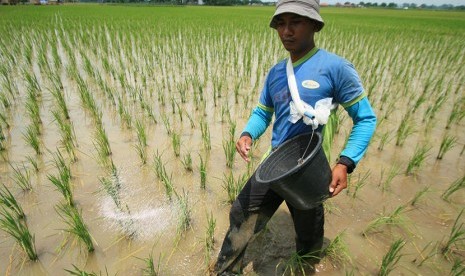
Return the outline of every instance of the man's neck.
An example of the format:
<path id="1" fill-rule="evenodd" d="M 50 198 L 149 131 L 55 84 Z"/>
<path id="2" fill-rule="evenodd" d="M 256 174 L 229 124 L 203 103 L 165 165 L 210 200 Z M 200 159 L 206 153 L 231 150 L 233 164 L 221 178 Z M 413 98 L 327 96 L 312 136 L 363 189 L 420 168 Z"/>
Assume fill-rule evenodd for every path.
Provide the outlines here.
<path id="1" fill-rule="evenodd" d="M 299 52 L 290 52 L 290 57 L 292 62 L 294 63 L 301 59 L 302 58 L 315 48 L 315 44 L 313 42 L 311 45 L 304 50 Z"/>

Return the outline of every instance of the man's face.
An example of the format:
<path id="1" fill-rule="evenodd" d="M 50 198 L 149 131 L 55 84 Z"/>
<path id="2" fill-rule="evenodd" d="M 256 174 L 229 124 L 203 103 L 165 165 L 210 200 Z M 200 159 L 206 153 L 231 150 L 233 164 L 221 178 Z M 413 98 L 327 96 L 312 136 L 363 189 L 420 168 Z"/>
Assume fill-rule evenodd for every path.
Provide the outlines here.
<path id="1" fill-rule="evenodd" d="M 288 51 L 292 54 L 297 55 L 305 54 L 306 52 L 310 50 L 314 47 L 314 43 L 315 23 L 311 20 L 305 17 L 296 14 L 290 13 L 285 13 L 277 16 L 277 25 L 276 29 L 283 45 L 287 51 Z"/>

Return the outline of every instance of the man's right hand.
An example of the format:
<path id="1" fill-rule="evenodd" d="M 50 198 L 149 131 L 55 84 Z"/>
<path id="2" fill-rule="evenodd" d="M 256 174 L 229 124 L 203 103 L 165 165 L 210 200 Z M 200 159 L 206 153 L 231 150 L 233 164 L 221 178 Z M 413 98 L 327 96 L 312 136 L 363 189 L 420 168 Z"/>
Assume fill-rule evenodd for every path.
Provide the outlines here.
<path id="1" fill-rule="evenodd" d="M 250 160 L 248 156 L 250 150 L 252 145 L 252 138 L 246 135 L 241 137 L 240 137 L 236 144 L 236 149 L 237 151 L 243 159 L 247 162 L 251 161 Z"/>

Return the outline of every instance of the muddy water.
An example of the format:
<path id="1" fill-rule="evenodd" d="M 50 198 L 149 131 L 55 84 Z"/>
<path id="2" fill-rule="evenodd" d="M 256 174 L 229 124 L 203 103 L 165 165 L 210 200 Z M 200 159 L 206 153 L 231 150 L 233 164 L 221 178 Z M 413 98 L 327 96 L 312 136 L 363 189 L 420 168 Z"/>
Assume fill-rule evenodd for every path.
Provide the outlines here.
<path id="1" fill-rule="evenodd" d="M 215 251 L 210 254 L 214 259 L 228 225 L 228 206 L 222 180 L 226 169 L 221 140 L 228 127 L 213 116 L 210 120 L 212 150 L 207 154 L 202 148 L 202 141 L 197 129 L 193 129 L 186 123 L 179 127 L 182 137 L 182 152 L 191 151 L 194 161 L 194 172 L 185 171 L 173 153 L 170 139 L 162 125 L 149 125 L 147 130 L 149 152 L 162 151 L 167 170 L 172 173 L 176 191 L 187 191 L 192 215 L 192 227 L 180 236 L 176 234 L 180 206 L 166 198 L 163 187 L 156 177 L 151 162 L 142 167 L 133 147 L 135 135 L 115 122 L 113 110 L 105 110 L 103 118 L 113 151 L 113 159 L 118 169 L 121 183 L 121 199 L 131 210 L 130 214 L 119 212 L 110 197 L 102 191 L 98 178 L 105 175 L 95 159 L 91 135 L 92 121 L 81 107 L 77 98 L 70 97 L 71 116 L 79 143 L 77 161 L 71 165 L 76 206 L 80 209 L 96 245 L 96 252 L 88 253 L 70 236 L 61 230 L 66 227 L 53 208 L 63 199 L 47 180 L 46 174 L 54 171 L 49 153 L 38 157 L 40 172 L 32 175 L 33 188 L 32 192 L 15 192 L 27 214 L 27 222 L 34 235 L 40 261 L 35 263 L 25 261 L 11 239 L 2 233 L 1 262 L 6 274 L 17 275 L 60 275 L 64 269 L 72 269 L 72 264 L 87 271 L 102 272 L 107 270 L 110 275 L 139 275 L 145 263 L 141 260 L 151 255 L 160 264 L 164 275 L 203 275 L 205 270 L 203 245 L 207 223 L 206 215 L 211 212 L 216 220 Z M 458 147 L 446 154 L 443 160 L 435 161 L 434 150 L 419 173 L 413 176 L 400 175 L 394 178 L 389 190 L 383 193 L 379 186 L 381 170 L 388 170 L 396 161 L 404 164 L 408 161 L 418 140 L 422 139 L 420 134 L 409 139 L 403 148 L 395 147 L 391 141 L 382 152 L 376 149 L 377 139 L 373 141 L 370 149 L 350 181 L 354 183 L 360 175 L 370 172 L 367 184 L 355 198 L 346 193 L 329 200 L 325 236 L 330 239 L 343 232 L 353 263 L 346 268 L 334 267 L 329 259 L 324 259 L 317 267 L 320 275 L 332 275 L 354 270 L 356 274 L 374 274 L 394 237 L 407 237 L 411 241 L 404 249 L 405 255 L 401 270 L 429 274 L 431 266 L 442 272 L 449 265 L 440 257 L 434 257 L 432 264 L 419 267 L 412 263 L 427 244 L 440 241 L 449 233 L 452 223 L 465 200 L 465 194 L 461 190 L 451 197 L 451 203 L 444 202 L 439 196 L 454 180 L 463 175 L 463 158 Z M 274 216 L 267 229 L 252 242 L 246 256 L 247 270 L 262 275 L 280 274 L 284 269 L 283 262 L 293 253 L 293 228 L 287 208 L 283 205 Z M 31 150 L 24 146 L 21 134 L 25 119 L 20 112 L 14 118 L 9 149 L 7 154 L 10 163 L 24 162 L 24 156 L 32 154 Z M 379 232 L 363 236 L 362 232 L 371 221 L 383 213 L 390 213 L 401 204 L 406 206 L 404 227 L 389 226 L 381 228 Z M 47 101 L 44 99 L 42 140 L 45 147 L 53 151 L 57 141 L 56 130 L 47 111 Z M 208 162 L 207 172 L 208 178 L 205 191 L 200 188 L 199 162 L 197 154 L 206 154 Z M 430 187 L 431 191 L 413 207 L 407 204 L 422 187 Z M 256 163 L 267 148 L 268 132 L 254 153 Z M 245 172 L 246 164 L 236 156 L 235 172 Z M 8 182 L 9 165 L 2 161 L 2 181 Z M 345 137 L 342 133 L 336 138 L 334 155 L 341 146 Z M 238 128 L 244 125 L 245 119 L 238 117 Z M 454 126 L 457 133 L 464 130 L 464 125 Z M 126 237 L 129 232 L 136 232 L 133 238 Z"/>

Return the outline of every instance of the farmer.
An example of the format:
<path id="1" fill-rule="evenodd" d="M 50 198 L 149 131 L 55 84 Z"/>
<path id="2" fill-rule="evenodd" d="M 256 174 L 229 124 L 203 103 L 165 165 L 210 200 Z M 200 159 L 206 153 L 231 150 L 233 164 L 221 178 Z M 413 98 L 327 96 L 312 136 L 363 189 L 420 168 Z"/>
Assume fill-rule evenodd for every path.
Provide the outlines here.
<path id="1" fill-rule="evenodd" d="M 263 134 L 275 115 L 271 144 L 273 149 L 294 136 L 315 130 L 320 132 L 324 129 L 321 123 L 329 119 L 315 111 L 315 105 L 318 101 L 331 98 L 331 106 L 326 105 L 327 113 L 337 104 L 342 105 L 353 120 L 353 126 L 347 143 L 332 170 L 332 178 L 328 192 L 333 198 L 347 187 L 347 174 L 353 171 L 365 152 L 376 127 L 376 117 L 365 93 L 358 75 L 352 64 L 340 57 L 315 46 L 314 34 L 323 28 L 324 23 L 319 13 L 319 0 L 279 0 L 269 26 L 275 29 L 284 47 L 290 53 L 290 71 L 287 67 L 288 59 L 279 62 L 269 71 L 257 106 L 253 111 L 245 128 L 236 144 L 236 148 L 241 157 L 248 162 L 248 155 L 253 141 L 257 139 Z M 221 274 L 225 272 L 240 273 L 242 260 L 247 244 L 254 234 L 262 230 L 284 200 L 267 185 L 255 183 L 255 173 L 248 181 L 233 204 L 230 211 L 230 225 L 225 237 L 214 268 L 215 273 Z M 296 252 L 302 256 L 318 256 L 322 248 L 324 233 L 324 211 L 322 203 L 310 210 L 299 210 L 287 203 L 294 225 L 296 237 Z M 299 116 L 296 100 L 292 94 L 288 80 L 288 75 L 294 75 L 299 96 L 306 110 L 310 110 L 310 115 Z"/>

